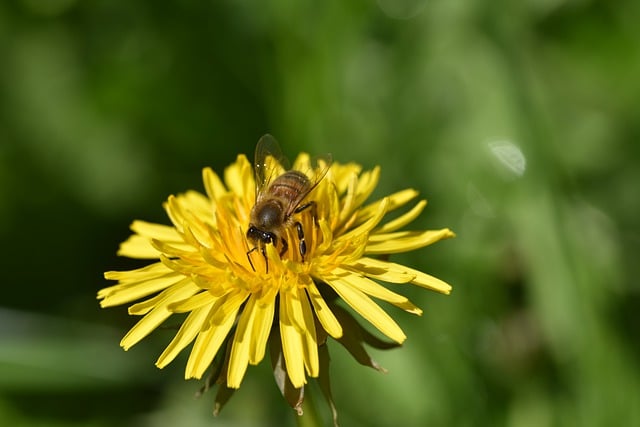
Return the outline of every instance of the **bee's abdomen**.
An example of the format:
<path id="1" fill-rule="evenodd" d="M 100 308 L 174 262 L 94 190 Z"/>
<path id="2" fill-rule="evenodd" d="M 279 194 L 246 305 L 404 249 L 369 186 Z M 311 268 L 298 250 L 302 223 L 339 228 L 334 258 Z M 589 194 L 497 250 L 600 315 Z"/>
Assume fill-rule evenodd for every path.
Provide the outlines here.
<path id="1" fill-rule="evenodd" d="M 275 196 L 283 198 L 287 200 L 296 200 L 300 194 L 307 191 L 311 183 L 308 177 L 301 172 L 292 169 L 277 177 L 271 184 L 269 189 L 269 193 Z"/>

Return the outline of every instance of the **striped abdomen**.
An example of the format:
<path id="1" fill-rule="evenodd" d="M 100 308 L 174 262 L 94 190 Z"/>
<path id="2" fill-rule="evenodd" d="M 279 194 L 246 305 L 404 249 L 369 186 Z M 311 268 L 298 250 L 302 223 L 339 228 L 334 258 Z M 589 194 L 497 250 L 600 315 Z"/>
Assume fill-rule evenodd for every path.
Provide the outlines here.
<path id="1" fill-rule="evenodd" d="M 301 172 L 292 169 L 277 177 L 270 185 L 267 191 L 270 195 L 287 200 L 287 201 L 295 206 L 301 201 L 311 188 L 312 184 L 309 178 Z"/>

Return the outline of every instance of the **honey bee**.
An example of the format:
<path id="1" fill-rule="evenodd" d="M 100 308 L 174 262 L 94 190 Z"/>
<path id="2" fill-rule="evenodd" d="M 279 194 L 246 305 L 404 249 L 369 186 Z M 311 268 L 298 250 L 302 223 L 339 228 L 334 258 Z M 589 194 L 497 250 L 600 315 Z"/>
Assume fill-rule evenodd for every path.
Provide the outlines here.
<path id="1" fill-rule="evenodd" d="M 280 258 L 288 251 L 289 245 L 285 237 L 287 231 L 293 228 L 298 239 L 298 250 L 303 261 L 307 250 L 302 222 L 295 220 L 295 215 L 310 208 L 314 224 L 316 220 L 316 205 L 314 200 L 304 200 L 326 174 L 331 164 L 331 156 L 327 155 L 320 157 L 312 163 L 315 169 L 308 174 L 300 170 L 289 169 L 286 160 L 282 154 L 277 141 L 270 135 L 266 133 L 258 142 L 255 152 L 256 201 L 250 213 L 250 223 L 245 237 L 256 245 L 246 253 L 252 269 L 255 270 L 250 254 L 259 249 L 265 259 L 267 273 L 268 271 L 268 262 L 265 250 L 267 243 L 276 246 L 281 243 Z M 279 174 L 279 164 L 286 171 Z"/>

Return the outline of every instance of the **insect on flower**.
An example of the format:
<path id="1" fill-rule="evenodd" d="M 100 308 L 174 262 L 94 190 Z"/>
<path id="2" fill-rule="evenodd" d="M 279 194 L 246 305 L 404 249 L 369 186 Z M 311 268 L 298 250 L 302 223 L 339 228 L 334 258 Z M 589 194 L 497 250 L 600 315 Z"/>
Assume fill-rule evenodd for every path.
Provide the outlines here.
<path id="1" fill-rule="evenodd" d="M 316 221 L 316 201 L 306 199 L 326 174 L 332 162 L 331 155 L 327 154 L 317 158 L 312 163 L 312 170 L 302 171 L 288 168 L 288 163 L 283 155 L 277 142 L 271 135 L 267 134 L 260 139 L 256 147 L 254 164 L 256 185 L 256 201 L 250 213 L 250 223 L 245 237 L 256 245 L 246 253 L 252 269 L 256 271 L 251 258 L 251 254 L 259 249 L 265 260 L 267 274 L 268 272 L 268 261 L 265 248 L 268 243 L 276 247 L 280 246 L 279 257 L 286 254 L 290 246 L 286 237 L 288 231 L 293 230 L 298 240 L 298 249 L 302 262 L 307 251 L 304 229 L 301 221 L 295 219 L 295 215 L 309 209 L 311 214 L 314 225 Z"/>
<path id="2" fill-rule="evenodd" d="M 337 412 L 330 389 L 330 361 L 328 343 L 330 338 L 347 349 L 359 363 L 377 370 L 383 370 L 369 355 L 364 345 L 385 350 L 402 344 L 407 337 L 400 326 L 383 307 L 385 303 L 419 316 L 423 311 L 396 289 L 410 285 L 447 294 L 452 290 L 449 284 L 419 270 L 387 259 L 392 255 L 412 251 L 455 236 L 451 229 L 415 230 L 406 228 L 426 207 L 426 200 L 419 200 L 407 210 L 390 219 L 386 215 L 404 207 L 418 196 L 416 189 L 404 189 L 367 203 L 379 181 L 380 167 L 363 171 L 359 163 L 332 162 L 330 156 L 311 157 L 301 152 L 289 169 L 275 140 L 268 134 L 257 144 L 254 165 L 242 154 L 219 175 L 209 168 L 203 170 L 204 193 L 192 190 L 170 196 L 163 205 L 172 223 L 168 225 L 136 220 L 131 224 L 132 235 L 121 244 L 117 254 L 131 258 L 150 260 L 151 264 L 133 270 L 105 272 L 105 279 L 119 282 L 98 291 L 101 308 L 129 304 L 129 314 L 141 317 L 119 343 L 127 351 L 175 315 L 182 316 L 180 328 L 155 363 L 163 369 L 190 346 L 184 379 L 202 379 L 208 370 L 212 373 L 204 386 L 218 385 L 214 409 L 216 415 L 244 380 L 248 368 L 270 357 L 276 384 L 291 407 L 300 415 L 309 379 L 316 378 L 331 410 L 337 426 Z M 390 340 L 380 339 L 359 323 L 358 315 Z"/>

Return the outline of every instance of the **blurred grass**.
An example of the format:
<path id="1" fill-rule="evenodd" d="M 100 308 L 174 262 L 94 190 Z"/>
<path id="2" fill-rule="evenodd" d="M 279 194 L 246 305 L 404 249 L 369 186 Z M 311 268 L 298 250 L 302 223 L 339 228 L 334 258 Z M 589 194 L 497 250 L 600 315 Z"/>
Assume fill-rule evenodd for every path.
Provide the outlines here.
<path id="1" fill-rule="evenodd" d="M 169 194 L 200 187 L 200 169 L 206 165 L 220 171 L 240 153 L 251 153 L 259 135 L 270 131 L 292 157 L 299 151 L 332 152 L 336 160 L 383 166 L 379 195 L 407 187 L 417 187 L 430 203 L 415 227 L 452 227 L 459 236 L 401 259 L 455 285 L 450 297 L 403 288 L 426 312 L 421 319 L 388 308 L 409 335 L 405 348 L 373 355 L 390 371 L 386 376 L 357 366 L 339 346 L 332 346 L 334 392 L 343 425 L 431 425 L 580 426 L 640 425 L 640 374 L 638 256 L 640 97 L 640 4 L 632 1 L 548 0 L 477 2 L 432 0 L 265 3 L 248 0 L 230 2 L 132 3 L 22 0 L 0 4 L 0 226 L 3 287 L 0 338 L 0 420 L 3 425 L 185 425 L 293 425 L 293 419 L 264 366 L 250 369 L 246 382 L 218 419 L 210 419 L 213 395 L 190 399 L 200 384 L 183 382 L 180 362 L 160 372 L 152 364 L 172 333 L 161 331 L 126 354 L 118 348 L 119 338 L 133 322 L 123 309 L 99 310 L 94 293 L 103 286 L 102 271 L 137 265 L 114 256 L 134 217 L 166 223 L 160 204 Z"/>

